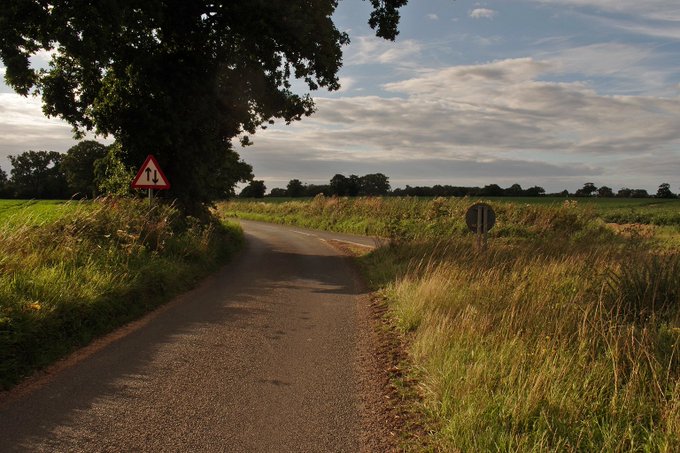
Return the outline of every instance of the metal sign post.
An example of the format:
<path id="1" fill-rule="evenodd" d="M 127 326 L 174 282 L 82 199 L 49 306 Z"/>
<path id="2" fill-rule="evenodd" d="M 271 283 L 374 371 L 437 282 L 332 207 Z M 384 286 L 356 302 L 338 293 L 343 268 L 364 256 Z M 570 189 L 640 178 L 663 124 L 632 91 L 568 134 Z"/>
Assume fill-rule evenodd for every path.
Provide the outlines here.
<path id="1" fill-rule="evenodd" d="M 476 203 L 467 210 L 466 217 L 466 223 L 468 227 L 476 236 L 476 247 L 478 251 L 484 251 L 487 249 L 488 237 L 488 231 L 495 225 L 495 213 L 489 204 L 482 203 Z"/>

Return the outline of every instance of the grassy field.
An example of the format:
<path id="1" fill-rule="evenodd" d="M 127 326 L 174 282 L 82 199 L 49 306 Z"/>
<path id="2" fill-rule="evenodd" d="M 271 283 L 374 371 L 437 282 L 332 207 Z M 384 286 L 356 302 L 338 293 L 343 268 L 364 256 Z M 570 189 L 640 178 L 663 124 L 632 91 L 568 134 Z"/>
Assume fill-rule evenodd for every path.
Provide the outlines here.
<path id="1" fill-rule="evenodd" d="M 99 200 L 87 203 L 35 202 L 1 202 L 0 220 L 0 389 L 9 387 L 25 376 L 95 338 L 143 314 L 174 295 L 191 287 L 194 283 L 226 260 L 242 241 L 242 232 L 236 224 L 206 223 L 182 216 L 174 207 L 160 205 L 150 208 L 146 202 L 133 200 Z"/>
<path id="2" fill-rule="evenodd" d="M 432 431 L 428 441 L 432 451 L 680 451 L 680 260 L 678 223 L 653 222 L 677 216 L 678 202 L 650 203 L 657 200 L 608 200 L 530 204 L 519 200 L 489 200 L 499 216 L 486 253 L 477 252 L 461 218 L 473 199 L 368 199 L 346 200 L 316 198 L 312 201 L 272 205 L 253 202 L 233 202 L 219 206 L 223 215 L 256 218 L 330 229 L 377 234 L 393 238 L 388 245 L 360 259 L 368 280 L 389 305 L 389 316 L 407 340 L 410 361 L 408 378 L 417 380 L 422 402 L 418 408 Z M 608 214 L 624 209 L 629 217 L 644 218 L 647 224 L 611 224 Z"/>
<path id="3" fill-rule="evenodd" d="M 4 228 L 20 226 L 28 224 L 38 225 L 48 223 L 57 220 L 65 215 L 78 209 L 82 209 L 90 203 L 87 202 L 56 200 L 14 200 L 0 199 L 0 225 Z"/>

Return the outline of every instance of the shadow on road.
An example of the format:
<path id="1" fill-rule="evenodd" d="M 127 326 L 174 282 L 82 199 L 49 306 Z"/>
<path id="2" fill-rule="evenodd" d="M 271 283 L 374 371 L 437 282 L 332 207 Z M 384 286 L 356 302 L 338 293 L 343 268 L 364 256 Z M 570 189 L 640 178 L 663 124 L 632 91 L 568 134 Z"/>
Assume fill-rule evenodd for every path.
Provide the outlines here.
<path id="1" fill-rule="evenodd" d="M 0 451 L 60 449 L 65 445 L 95 446 L 114 431 L 124 439 L 159 435 L 156 431 L 173 419 L 185 420 L 190 426 L 182 428 L 199 432 L 211 417 L 224 417 L 223 409 L 211 407 L 211 398 L 227 398 L 238 380 L 253 380 L 252 373 L 268 366 L 275 343 L 310 330 L 329 329 L 328 318 L 350 316 L 333 310 L 346 310 L 353 297 L 362 293 L 347 259 L 317 239 L 304 238 L 291 232 L 281 235 L 255 228 L 247 233 L 247 247 L 232 262 L 204 281 L 195 289 L 181 296 L 156 312 L 144 326 L 109 344 L 88 358 L 54 376 L 48 383 L 20 398 L 0 406 Z M 254 379 L 254 383 L 283 389 L 293 385 L 288 379 Z M 191 412 L 184 406 L 203 399 L 203 409 L 213 413 Z M 131 425 L 149 423 L 146 433 L 131 432 Z M 197 389 L 195 383 L 211 382 L 208 378 L 218 381 L 213 388 Z M 198 425 L 191 423 L 192 417 L 203 421 Z"/>

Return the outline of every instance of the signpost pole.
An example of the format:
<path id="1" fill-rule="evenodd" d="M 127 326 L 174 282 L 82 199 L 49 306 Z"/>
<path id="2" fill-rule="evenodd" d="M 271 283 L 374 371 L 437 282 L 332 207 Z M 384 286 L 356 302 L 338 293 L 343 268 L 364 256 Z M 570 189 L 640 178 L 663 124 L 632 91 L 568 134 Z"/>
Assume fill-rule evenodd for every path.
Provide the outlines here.
<path id="1" fill-rule="evenodd" d="M 482 251 L 486 251 L 487 247 L 488 231 L 488 212 L 489 214 L 488 209 L 485 205 L 482 209 L 483 209 L 483 240 Z"/>
<path id="2" fill-rule="evenodd" d="M 475 235 L 475 243 L 477 252 L 483 252 L 487 250 L 488 242 L 488 231 L 495 225 L 496 217 L 492 207 L 484 203 L 477 203 L 469 207 L 465 215 L 465 221 L 468 227 Z"/>
<path id="3" fill-rule="evenodd" d="M 483 222 L 483 220 L 482 207 L 478 207 L 477 210 L 477 231 L 476 229 L 477 237 L 477 250 L 480 251 L 482 250 L 482 231 L 484 227 Z"/>
<path id="4" fill-rule="evenodd" d="M 153 194 L 153 189 L 148 188 L 148 194 L 149 206 L 152 206 Z"/>

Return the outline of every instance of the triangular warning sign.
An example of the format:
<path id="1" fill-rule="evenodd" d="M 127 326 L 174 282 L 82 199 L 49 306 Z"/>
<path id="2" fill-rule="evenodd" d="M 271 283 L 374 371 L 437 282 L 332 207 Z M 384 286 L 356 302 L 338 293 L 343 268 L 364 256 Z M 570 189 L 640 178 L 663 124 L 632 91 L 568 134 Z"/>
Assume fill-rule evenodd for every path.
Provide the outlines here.
<path id="1" fill-rule="evenodd" d="M 149 189 L 164 190 L 170 188 L 170 183 L 162 171 L 158 163 L 153 155 L 148 155 L 144 163 L 138 172 L 131 185 L 132 188 L 141 189 Z"/>

